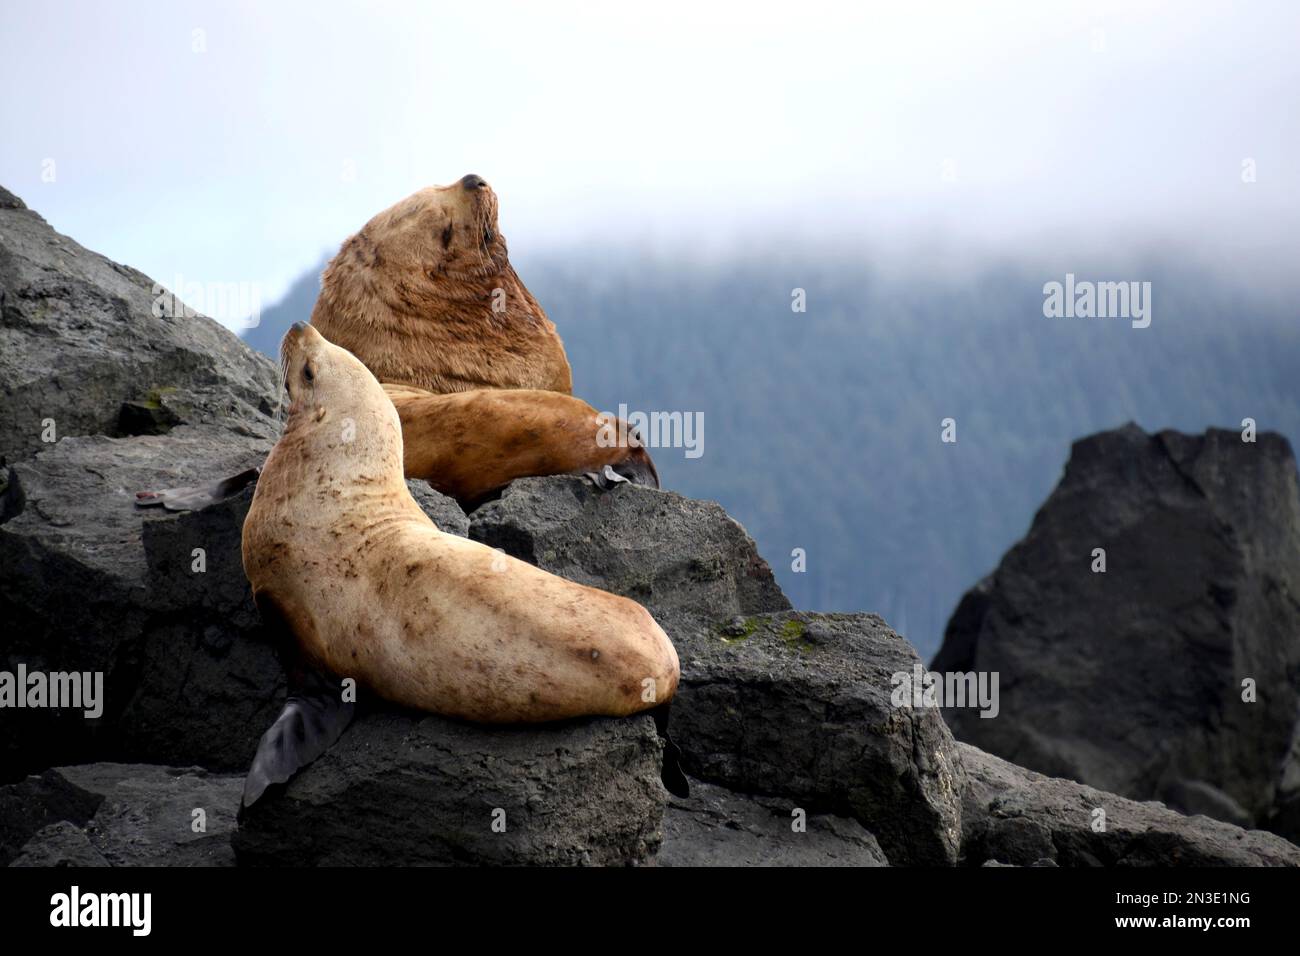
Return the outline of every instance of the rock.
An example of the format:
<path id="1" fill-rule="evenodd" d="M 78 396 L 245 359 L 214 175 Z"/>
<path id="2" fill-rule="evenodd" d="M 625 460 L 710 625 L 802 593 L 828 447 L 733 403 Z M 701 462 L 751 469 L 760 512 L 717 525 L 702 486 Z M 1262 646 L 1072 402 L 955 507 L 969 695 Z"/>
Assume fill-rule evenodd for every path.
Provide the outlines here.
<path id="1" fill-rule="evenodd" d="M 1156 803 L 1141 803 L 1066 780 L 1047 777 L 1016 766 L 967 744 L 958 745 L 968 784 L 963 795 L 962 855 L 966 863 L 977 866 L 990 860 L 1013 865 L 1041 865 L 1044 860 L 1059 866 L 1300 866 L 1300 848 L 1276 835 L 1258 830 L 1246 830 L 1203 816 L 1187 817 Z M 1104 811 L 1104 829 L 1096 829 L 1101 819 L 1096 811 Z"/>
<path id="2" fill-rule="evenodd" d="M 16 784 L 0 788 L 0 810 L 17 798 L 26 801 L 27 817 L 18 821 L 6 814 L 0 820 L 0 842 L 8 843 L 16 836 L 26 840 L 13 866 L 99 865 L 122 866 L 226 866 L 235 863 L 230 843 L 243 777 L 212 775 L 198 768 L 177 769 L 155 766 L 102 763 L 58 768 Z M 52 819 L 59 822 L 44 825 L 29 834 L 33 820 Z"/>
<path id="3" fill-rule="evenodd" d="M 952 738 L 936 708 L 895 707 L 891 699 L 895 673 L 911 673 L 919 661 L 913 648 L 875 615 L 818 614 L 789 612 L 745 618 L 739 633 L 725 634 L 726 627 L 673 632 L 684 670 L 669 725 L 688 773 L 735 790 L 779 796 L 811 812 L 853 817 L 875 836 L 894 864 L 942 864 L 955 862 L 959 851 L 961 774 Z"/>
<path id="4" fill-rule="evenodd" d="M 1077 441 L 1061 481 L 1036 516 L 1026 537 L 1008 552 L 993 575 L 966 595 L 952 619 L 932 669 L 943 672 L 990 672 L 1000 674 L 1000 715 L 984 720 L 971 710 L 944 711 L 957 737 L 1031 769 L 1084 782 L 1137 799 L 1159 798 L 1184 808 L 1252 822 L 1300 840 L 1300 827 L 1282 809 L 1300 794 L 1300 747 L 1295 747 L 1300 696 L 1300 506 L 1295 459 L 1285 438 L 1267 432 L 1246 444 L 1237 432 L 1212 430 L 1198 437 L 1166 431 L 1152 436 L 1132 425 Z M 1096 548 L 1105 549 L 1106 573 L 1093 572 Z M 1245 680 L 1253 681 L 1254 700 L 1243 701 Z"/>
<path id="5" fill-rule="evenodd" d="M 195 482 L 260 463 L 269 449 L 268 440 L 240 436 L 213 426 L 181 426 L 164 436 L 70 438 L 11 468 L 6 519 L 0 526 L 0 615 L 12 624 L 0 642 L 0 660 L 6 670 L 102 672 L 105 699 L 102 717 L 88 721 L 80 710 L 16 709 L 0 724 L 0 751 L 8 780 L 53 764 L 118 759 L 202 765 L 222 769 L 245 769 L 262 731 L 274 718 L 283 697 L 281 672 L 272 649 L 264 640 L 242 569 L 239 541 L 252 490 L 198 512 L 174 514 L 141 510 L 133 505 L 136 490 Z M 201 548 L 204 571 L 197 571 L 195 548 Z"/>
<path id="6" fill-rule="evenodd" d="M 231 840 L 243 782 L 242 775 L 216 775 L 199 768 L 178 769 L 154 766 L 102 763 L 60 768 L 56 771 L 77 788 L 103 797 L 103 802 L 85 827 L 90 843 L 113 866 L 234 866 Z"/>
<path id="7" fill-rule="evenodd" d="M 9 865 L 13 867 L 106 867 L 111 865 L 92 845 L 85 831 L 74 824 L 65 821 L 49 825 L 38 832 Z"/>
<path id="8" fill-rule="evenodd" d="M 257 623 L 240 566 L 238 539 L 247 497 L 192 517 L 147 513 L 133 507 L 135 491 L 209 481 L 261 463 L 278 433 L 279 373 L 275 365 L 206 317 L 160 310 L 161 293 L 148 278 L 61 237 L 10 193 L 0 200 L 0 458 L 7 464 L 0 476 L 0 617 L 9 624 L 0 638 L 0 668 L 102 673 L 106 700 L 103 716 L 89 721 L 80 710 L 18 709 L 0 725 L 0 780 L 14 780 L 45 766 L 114 757 L 234 767 L 246 764 L 281 683 L 271 648 L 256 640 Z M 192 549 L 203 548 L 207 570 L 194 571 Z"/>
<path id="9" fill-rule="evenodd" d="M 246 770 L 261 735 L 283 703 L 284 680 L 273 646 L 265 639 L 242 566 L 241 535 L 254 487 L 195 512 L 173 513 L 135 508 L 136 490 L 190 484 L 261 464 L 272 443 L 209 426 L 182 426 L 163 436 L 70 438 L 9 469 L 6 517 L 0 528 L 0 613 L 14 625 L 0 644 L 0 662 L 12 673 L 21 662 L 30 670 L 104 672 L 104 716 L 88 721 L 80 711 L 16 710 L 0 724 L 4 779 L 15 779 L 51 764 L 110 759 L 200 766 L 225 770 Z M 464 535 L 469 522 L 454 501 L 417 482 L 416 498 L 441 528 Z"/>
<path id="10" fill-rule="evenodd" d="M 499 499 L 473 512 L 469 536 L 572 580 L 628 596 L 645 604 L 673 640 L 682 663 L 682 682 L 672 706 L 671 730 L 690 774 L 734 790 L 785 797 L 812 811 L 853 817 L 878 838 L 891 862 L 942 863 L 956 860 L 960 829 L 959 779 L 950 759 L 953 741 L 938 712 L 893 708 L 890 676 L 919 662 L 913 649 L 874 615 L 780 615 L 790 606 L 746 531 L 717 505 L 634 485 L 601 492 L 584 479 L 567 476 L 514 481 Z"/>
<path id="11" fill-rule="evenodd" d="M 463 537 L 468 537 L 470 522 L 458 503 L 453 499 L 431 488 L 426 481 L 418 480 L 407 480 L 408 489 L 422 509 L 441 531 Z"/>
<path id="12" fill-rule="evenodd" d="M 43 828 L 60 821 L 83 825 L 90 820 L 102 802 L 102 795 L 91 793 L 74 786 L 55 770 L 48 770 L 40 774 L 9 785 L 0 785 L 0 866 L 8 865 L 32 837 Z"/>
<path id="13" fill-rule="evenodd" d="M 671 797 L 664 814 L 662 846 L 655 861 L 660 866 L 887 866 L 888 862 L 876 839 L 854 819 L 826 814 L 806 814 L 806 831 L 796 833 L 792 828 L 794 807 L 789 801 L 737 793 L 693 779 L 689 799 Z"/>
<path id="14" fill-rule="evenodd" d="M 508 486 L 501 498 L 479 507 L 470 517 L 470 537 L 568 579 L 628 596 L 646 605 L 671 635 L 674 622 L 719 619 L 791 608 L 747 532 L 717 504 L 640 486 L 623 485 L 608 491 L 598 490 L 588 479 L 571 476 L 519 479 Z"/>
<path id="15" fill-rule="evenodd" d="M 275 363 L 244 345 L 235 335 L 204 316 L 164 314 L 170 298 L 146 276 L 90 251 L 56 232 L 39 216 L 6 191 L 0 205 L 0 457 L 14 463 L 43 449 L 51 420 L 55 436 L 152 434 L 183 424 L 210 424 L 265 438 L 274 436 L 280 376 Z"/>
<path id="16" fill-rule="evenodd" d="M 661 840 L 659 829 L 666 794 L 660 782 L 660 744 L 650 717 L 615 719 L 594 718 L 544 726 L 498 727 L 468 724 L 433 716 L 376 712 L 359 719 L 330 750 L 282 788 L 275 788 L 247 812 L 233 841 L 240 865 L 603 865 L 640 863 L 649 860 Z"/>
<path id="17" fill-rule="evenodd" d="M 1162 787 L 1159 796 L 1161 802 L 1168 804 L 1187 815 L 1204 815 L 1247 829 L 1251 828 L 1253 823 L 1250 815 L 1232 798 L 1216 787 L 1203 781 L 1176 780 Z"/>

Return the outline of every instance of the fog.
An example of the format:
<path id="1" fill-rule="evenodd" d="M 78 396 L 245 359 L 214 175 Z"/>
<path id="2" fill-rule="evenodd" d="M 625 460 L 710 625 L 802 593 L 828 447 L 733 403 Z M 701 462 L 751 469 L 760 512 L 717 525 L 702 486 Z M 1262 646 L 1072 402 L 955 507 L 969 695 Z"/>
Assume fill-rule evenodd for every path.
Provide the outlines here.
<path id="1" fill-rule="evenodd" d="M 922 272 L 989 257 L 1055 257 L 1053 269 L 1077 256 L 1189 255 L 1257 285 L 1283 287 L 1300 256 L 1300 113 L 1295 109 L 1300 67 L 1290 50 L 1300 29 L 1297 4 L 1005 4 L 992 11 L 970 3 L 845 8 L 846 4 L 657 4 L 652 8 L 597 4 L 73 3 L 10 4 L 0 12 L 0 181 L 76 240 L 161 280 L 255 283 L 268 302 L 376 211 L 421 186 L 477 171 L 502 195 L 502 225 L 514 251 L 653 247 L 683 255 L 853 248 Z"/>

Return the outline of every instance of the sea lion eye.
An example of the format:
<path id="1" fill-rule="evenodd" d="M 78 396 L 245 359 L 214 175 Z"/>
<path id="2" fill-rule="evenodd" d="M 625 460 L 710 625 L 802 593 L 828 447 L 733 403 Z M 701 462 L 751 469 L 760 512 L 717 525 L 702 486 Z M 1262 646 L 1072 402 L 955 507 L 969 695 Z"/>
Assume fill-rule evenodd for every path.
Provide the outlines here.
<path id="1" fill-rule="evenodd" d="M 311 365 L 304 365 L 303 370 L 303 377 L 308 382 L 312 382 L 314 379 L 314 375 L 310 366 Z"/>

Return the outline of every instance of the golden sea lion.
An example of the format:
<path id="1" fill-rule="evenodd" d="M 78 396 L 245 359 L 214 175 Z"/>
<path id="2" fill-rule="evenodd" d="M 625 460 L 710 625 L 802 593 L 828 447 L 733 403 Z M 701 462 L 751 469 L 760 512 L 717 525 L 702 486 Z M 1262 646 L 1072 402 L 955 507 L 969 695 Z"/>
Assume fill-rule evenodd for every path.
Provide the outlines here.
<path id="1" fill-rule="evenodd" d="M 556 392 L 532 389 L 484 389 L 440 395 L 404 386 L 386 384 L 382 387 L 399 412 L 404 448 L 404 471 L 407 478 L 424 479 L 435 489 L 458 500 L 468 511 L 518 477 L 586 473 L 600 484 L 606 479 L 659 487 L 658 473 L 647 451 L 624 424 L 620 432 L 617 419 L 602 420 L 594 408 L 579 399 Z M 629 435 L 626 446 L 601 440 L 610 433 Z"/>
<path id="2" fill-rule="evenodd" d="M 397 402 L 406 442 L 407 477 L 423 479 L 470 510 L 515 478 L 571 473 L 588 474 L 601 488 L 623 480 L 659 488 L 658 473 L 646 449 L 635 441 L 625 448 L 600 444 L 592 407 L 570 396 L 572 375 L 557 330 L 511 268 L 497 224 L 498 199 L 482 177 L 469 174 L 451 186 L 426 188 L 373 217 L 358 233 L 346 240 L 325 271 L 311 323 L 326 339 L 359 357 Z M 182 510 L 201 507 L 247 484 L 251 477 L 243 475 L 210 485 L 138 492 L 136 504 Z M 438 401 L 443 394 L 465 394 L 465 399 Z M 630 434 L 625 427 L 612 430 L 618 435 Z"/>
<path id="3" fill-rule="evenodd" d="M 398 704 L 464 719 L 487 722 L 539 722 L 585 715 L 621 716 L 661 707 L 674 695 L 679 679 L 678 657 L 669 639 L 645 608 L 631 600 L 571 582 L 480 544 L 439 531 L 411 496 L 403 478 L 403 432 L 396 407 L 364 364 L 308 326 L 297 322 L 282 344 L 282 364 L 291 401 L 286 429 L 265 463 L 243 530 L 243 566 L 265 622 L 284 628 L 308 675 L 326 673 L 349 679 Z M 339 703 L 339 684 L 303 678 L 290 669 L 291 695 L 284 712 L 263 738 L 246 785 L 245 806 L 323 751 L 345 728 L 352 709 Z"/>
<path id="4" fill-rule="evenodd" d="M 481 177 L 470 174 L 450 186 L 424 188 L 373 217 L 359 232 L 347 239 L 323 273 L 321 290 L 310 323 L 329 341 L 355 354 L 381 382 L 408 385 L 439 393 L 485 388 L 525 388 L 571 393 L 572 381 L 567 357 L 556 328 L 509 264 L 505 239 L 498 229 L 498 197 Z"/>

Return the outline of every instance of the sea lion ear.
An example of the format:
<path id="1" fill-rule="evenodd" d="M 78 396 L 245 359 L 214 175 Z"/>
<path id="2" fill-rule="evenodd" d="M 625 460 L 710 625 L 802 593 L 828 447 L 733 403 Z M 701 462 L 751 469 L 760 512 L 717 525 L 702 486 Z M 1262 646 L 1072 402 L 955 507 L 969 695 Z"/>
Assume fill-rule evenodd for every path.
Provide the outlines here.
<path id="1" fill-rule="evenodd" d="M 239 813 L 240 817 L 273 785 L 286 783 L 296 772 L 319 757 L 340 737 L 353 718 L 356 704 L 344 700 L 340 681 L 334 676 L 307 664 L 298 652 L 291 618 L 277 599 L 265 591 L 255 592 L 255 600 L 265 626 L 280 643 L 281 657 L 285 661 L 289 687 L 288 697 L 277 719 L 263 735 L 246 779 Z M 310 622 L 303 621 L 301 626 L 311 626 Z"/>

